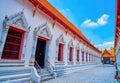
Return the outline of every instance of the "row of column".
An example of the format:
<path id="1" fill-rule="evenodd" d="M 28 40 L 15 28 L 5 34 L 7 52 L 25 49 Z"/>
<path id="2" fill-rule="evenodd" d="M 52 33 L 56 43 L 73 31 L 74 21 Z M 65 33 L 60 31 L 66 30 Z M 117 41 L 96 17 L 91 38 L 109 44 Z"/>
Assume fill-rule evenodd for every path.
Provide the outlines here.
<path id="1" fill-rule="evenodd" d="M 79 62 L 82 63 L 93 63 L 100 62 L 100 57 L 98 57 L 87 52 L 82 51 L 79 55 L 80 57 L 79 56 Z M 76 57 L 77 58 L 78 60 L 78 57 Z"/>
<path id="2" fill-rule="evenodd" d="M 56 57 L 57 61 L 57 63 L 65 62 L 66 64 L 67 65 L 72 64 L 70 65 L 74 64 L 78 64 L 93 63 L 100 62 L 101 58 L 100 57 L 96 57 L 98 56 L 94 54 L 89 51 L 90 52 L 83 50 L 78 49 L 80 48 L 76 49 L 72 47 L 72 46 L 68 48 L 70 49 L 65 49 L 64 46 L 66 45 L 62 44 L 59 44 L 58 47 L 58 54 L 57 55 L 59 56 Z M 67 57 L 66 55 L 67 53 Z"/>

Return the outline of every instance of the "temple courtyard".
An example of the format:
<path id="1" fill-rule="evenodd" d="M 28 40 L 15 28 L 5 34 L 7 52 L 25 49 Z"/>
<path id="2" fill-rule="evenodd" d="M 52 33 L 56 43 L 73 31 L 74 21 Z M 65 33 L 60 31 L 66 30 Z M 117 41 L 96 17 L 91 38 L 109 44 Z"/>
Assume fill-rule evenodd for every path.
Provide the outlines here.
<path id="1" fill-rule="evenodd" d="M 101 64 L 92 68 L 87 69 L 76 72 L 66 75 L 59 77 L 55 78 L 57 79 L 49 80 L 41 83 L 120 83 L 118 82 L 114 79 L 115 71 L 115 67 L 112 65 L 105 65 Z"/>

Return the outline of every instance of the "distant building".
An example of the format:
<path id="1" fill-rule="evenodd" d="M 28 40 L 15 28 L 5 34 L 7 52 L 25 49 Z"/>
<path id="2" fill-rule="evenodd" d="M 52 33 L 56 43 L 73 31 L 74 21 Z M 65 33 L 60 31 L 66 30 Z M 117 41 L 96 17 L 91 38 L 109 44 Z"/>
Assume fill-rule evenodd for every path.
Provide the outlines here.
<path id="1" fill-rule="evenodd" d="M 112 64 L 114 61 L 114 57 L 115 59 L 114 55 L 114 51 L 112 50 L 108 50 L 106 49 L 101 51 L 102 61 L 103 64 Z"/>

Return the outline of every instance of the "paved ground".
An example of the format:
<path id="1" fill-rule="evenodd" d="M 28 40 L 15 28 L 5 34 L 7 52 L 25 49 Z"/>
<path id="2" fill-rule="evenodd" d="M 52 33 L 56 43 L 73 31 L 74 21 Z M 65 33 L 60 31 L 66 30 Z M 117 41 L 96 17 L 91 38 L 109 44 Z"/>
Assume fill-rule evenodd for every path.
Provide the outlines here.
<path id="1" fill-rule="evenodd" d="M 67 75 L 59 77 L 55 79 L 43 82 L 41 83 L 119 83 L 114 79 L 115 71 L 115 70 L 114 66 L 108 65 L 101 65 L 99 66 L 94 68 L 87 70 L 89 69 L 85 70 L 84 70 L 77 72 Z"/>

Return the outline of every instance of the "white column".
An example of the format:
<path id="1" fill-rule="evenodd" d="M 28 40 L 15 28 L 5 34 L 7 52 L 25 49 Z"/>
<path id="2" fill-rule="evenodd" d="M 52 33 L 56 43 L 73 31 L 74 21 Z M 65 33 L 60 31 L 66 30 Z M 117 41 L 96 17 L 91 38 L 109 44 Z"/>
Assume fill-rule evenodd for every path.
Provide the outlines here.
<path id="1" fill-rule="evenodd" d="M 65 44 L 64 47 L 64 52 L 63 50 L 64 54 L 62 55 L 64 55 L 64 59 L 65 65 L 68 65 L 68 61 L 69 51 L 67 44 Z"/>

